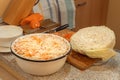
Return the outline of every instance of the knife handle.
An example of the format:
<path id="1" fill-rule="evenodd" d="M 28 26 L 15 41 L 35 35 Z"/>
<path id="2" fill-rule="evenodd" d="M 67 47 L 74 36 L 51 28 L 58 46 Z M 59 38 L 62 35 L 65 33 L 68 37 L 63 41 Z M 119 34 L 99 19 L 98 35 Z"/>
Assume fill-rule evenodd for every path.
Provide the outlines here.
<path id="1" fill-rule="evenodd" d="M 54 30 L 56 31 L 56 32 L 67 28 L 68 27 L 70 26 L 67 24 L 60 26 Z"/>

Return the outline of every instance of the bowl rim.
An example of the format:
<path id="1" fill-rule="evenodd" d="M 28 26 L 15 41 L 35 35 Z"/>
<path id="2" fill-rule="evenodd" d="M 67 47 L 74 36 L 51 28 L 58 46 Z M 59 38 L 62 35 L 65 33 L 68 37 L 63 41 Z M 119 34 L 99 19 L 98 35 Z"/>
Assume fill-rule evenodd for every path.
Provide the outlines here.
<path id="1" fill-rule="evenodd" d="M 68 41 L 62 37 L 57 35 L 56 36 L 63 38 L 69 45 L 69 50 L 63 55 L 56 58 L 51 59 L 47 60 L 37 60 L 23 57 L 15 53 L 12 48 L 12 44 L 18 39 L 22 37 L 36 34 L 44 34 L 44 33 L 35 33 L 33 34 L 29 34 L 19 37 L 11 43 L 10 49 L 12 54 L 16 56 L 16 57 L 21 59 L 24 60 L 34 62 L 49 62 L 58 60 L 63 58 L 67 56 L 71 51 L 72 50 L 71 45 L 69 42 L 70 41 Z M 50 33 L 46 33 L 45 34 L 49 34 Z M 54 35 L 53 33 L 52 35 Z"/>
<path id="2" fill-rule="evenodd" d="M 23 60 L 34 62 L 49 62 L 58 60 L 63 58 L 67 56 L 71 51 L 71 48 L 67 53 L 62 56 L 48 60 L 36 60 L 23 57 L 16 54 L 11 50 L 11 53 L 17 57 Z M 10 49 L 11 49 L 11 48 L 10 47 Z"/>

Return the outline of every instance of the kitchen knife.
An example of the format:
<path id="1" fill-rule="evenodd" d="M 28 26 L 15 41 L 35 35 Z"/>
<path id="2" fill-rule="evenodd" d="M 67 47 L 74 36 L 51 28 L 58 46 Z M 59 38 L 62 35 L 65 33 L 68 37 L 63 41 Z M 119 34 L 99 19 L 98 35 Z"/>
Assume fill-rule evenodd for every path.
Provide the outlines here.
<path id="1" fill-rule="evenodd" d="M 51 33 L 59 31 L 67 28 L 68 27 L 70 26 L 67 24 L 63 25 L 52 29 L 50 30 L 44 31 L 44 33 Z"/>

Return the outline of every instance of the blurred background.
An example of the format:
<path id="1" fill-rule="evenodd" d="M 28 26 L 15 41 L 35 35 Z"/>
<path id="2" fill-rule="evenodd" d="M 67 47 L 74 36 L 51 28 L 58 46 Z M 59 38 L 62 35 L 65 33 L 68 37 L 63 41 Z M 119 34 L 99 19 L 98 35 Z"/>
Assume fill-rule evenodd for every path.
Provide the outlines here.
<path id="1" fill-rule="evenodd" d="M 75 9 L 76 9 L 75 12 L 75 27 L 71 30 L 76 31 L 80 29 L 80 28 L 92 26 L 99 25 L 105 25 L 112 29 L 115 33 L 117 38 L 117 42 L 115 47 L 116 49 L 120 49 L 120 33 L 119 35 L 120 29 L 120 8 L 119 10 L 120 6 L 120 0 L 72 0 L 74 1 Z M 6 11 L 9 7 L 10 4 L 14 1 L 15 1 L 15 0 L 0 0 L 0 22 L 4 18 L 4 14 L 9 14 L 11 13 L 6 13 Z M 13 5 L 16 6 L 17 3 L 18 2 L 20 1 L 22 2 L 23 0 L 16 0 L 16 1 L 16 4 Z M 31 3 L 27 2 L 25 7 L 27 7 L 28 3 L 29 4 Z M 32 5 L 31 4 L 32 8 L 32 10 L 34 6 Z M 21 5 L 17 5 L 19 8 L 20 6 Z M 33 0 L 29 0 L 31 1 Z"/>

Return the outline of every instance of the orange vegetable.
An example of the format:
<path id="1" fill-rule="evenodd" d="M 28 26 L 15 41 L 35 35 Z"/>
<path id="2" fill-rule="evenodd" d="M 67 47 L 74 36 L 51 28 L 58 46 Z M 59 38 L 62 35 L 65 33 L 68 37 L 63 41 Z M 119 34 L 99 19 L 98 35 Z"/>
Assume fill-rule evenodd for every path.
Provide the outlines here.
<path id="1" fill-rule="evenodd" d="M 62 34 L 62 33 L 57 32 L 53 34 L 58 35 L 68 40 L 69 42 L 71 37 L 74 33 L 75 32 L 70 32 Z"/>
<path id="2" fill-rule="evenodd" d="M 75 33 L 66 33 L 68 34 L 64 34 L 63 37 L 69 41 L 70 41 L 71 36 Z"/>
<path id="3" fill-rule="evenodd" d="M 40 27 L 40 23 L 43 19 L 43 16 L 38 13 L 34 13 L 29 16 L 23 19 L 20 23 L 21 26 L 23 26 L 27 24 L 30 25 L 31 28 L 36 28 Z"/>

